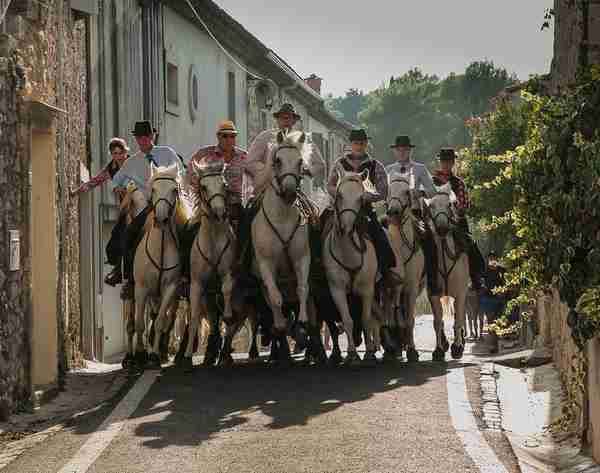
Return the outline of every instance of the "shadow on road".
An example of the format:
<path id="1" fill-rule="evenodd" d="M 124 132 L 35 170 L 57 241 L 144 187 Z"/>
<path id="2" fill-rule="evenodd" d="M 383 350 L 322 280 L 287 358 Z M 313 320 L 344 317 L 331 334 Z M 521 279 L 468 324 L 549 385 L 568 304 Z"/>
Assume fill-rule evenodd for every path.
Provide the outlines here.
<path id="1" fill-rule="evenodd" d="M 401 391 L 425 384 L 431 379 L 446 375 L 449 370 L 461 368 L 470 365 L 456 362 L 442 363 L 422 362 L 416 365 L 396 364 L 360 369 L 337 369 L 294 367 L 290 369 L 277 368 L 253 364 L 241 364 L 229 369 L 199 369 L 191 375 L 184 375 L 174 367 L 166 369 L 135 412 L 134 417 L 150 419 L 138 424 L 134 432 L 138 437 L 145 438 L 144 446 L 159 449 L 172 445 L 189 446 L 198 446 L 216 434 L 231 431 L 252 431 L 267 429 L 279 429 L 306 425 L 312 418 L 329 413 L 345 405 L 364 401 L 376 395 L 394 392 L 390 402 L 402 396 Z"/>

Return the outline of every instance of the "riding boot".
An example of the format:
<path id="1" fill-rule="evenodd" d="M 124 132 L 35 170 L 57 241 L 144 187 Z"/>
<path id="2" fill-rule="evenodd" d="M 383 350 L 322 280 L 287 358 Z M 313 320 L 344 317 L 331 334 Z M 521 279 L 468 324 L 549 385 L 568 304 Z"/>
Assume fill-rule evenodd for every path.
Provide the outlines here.
<path id="1" fill-rule="evenodd" d="M 124 239 L 124 256 L 123 260 L 124 266 L 123 272 L 124 284 L 121 291 L 121 298 L 124 300 L 132 299 L 134 290 L 134 278 L 133 269 L 136 250 L 147 217 L 150 211 L 151 210 L 147 207 L 129 224 L 125 232 Z"/>
<path id="2" fill-rule="evenodd" d="M 200 222 L 192 223 L 188 222 L 181 231 L 180 238 L 180 251 L 181 279 L 181 283 L 178 288 L 178 294 L 180 298 L 189 298 L 189 288 L 191 276 L 191 250 L 200 226 Z"/>
<path id="3" fill-rule="evenodd" d="M 106 246 L 106 255 L 108 263 L 113 266 L 113 270 L 105 277 L 104 281 L 107 285 L 114 286 L 122 282 L 122 271 L 121 271 L 123 251 L 123 235 L 126 229 L 126 214 L 122 213 L 111 231 L 111 236 Z"/>
<path id="4" fill-rule="evenodd" d="M 469 271 L 473 289 L 477 291 L 481 291 L 483 284 L 483 276 L 485 268 L 485 261 L 476 243 L 473 239 L 469 227 L 468 221 L 464 216 L 458 220 L 457 225 L 460 235 L 460 239 L 463 246 L 463 250 L 467 253 L 469 264 Z"/>
<path id="5" fill-rule="evenodd" d="M 395 254 L 385 231 L 380 224 L 374 211 L 371 209 L 367 211 L 367 231 L 374 245 L 377 259 L 378 267 L 382 275 L 390 285 L 394 286 L 402 283 L 402 276 L 395 271 L 396 261 Z"/>
<path id="6" fill-rule="evenodd" d="M 424 233 L 422 237 L 422 244 L 424 256 L 427 282 L 429 290 L 432 296 L 439 296 L 442 294 L 442 290 L 438 284 L 438 256 L 435 241 L 431 229 L 428 225 L 424 224 Z"/>

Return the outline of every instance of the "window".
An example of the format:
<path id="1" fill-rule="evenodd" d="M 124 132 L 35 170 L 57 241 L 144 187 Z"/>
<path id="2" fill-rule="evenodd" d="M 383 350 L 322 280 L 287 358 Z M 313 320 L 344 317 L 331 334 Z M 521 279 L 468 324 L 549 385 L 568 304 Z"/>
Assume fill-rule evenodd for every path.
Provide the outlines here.
<path id="1" fill-rule="evenodd" d="M 190 117 L 193 123 L 198 116 L 199 112 L 200 100 L 200 81 L 198 72 L 196 67 L 192 64 L 189 69 L 188 86 L 188 101 Z"/>
<path id="2" fill-rule="evenodd" d="M 236 92 L 235 73 L 230 71 L 228 74 L 228 118 L 234 122 L 236 121 Z"/>
<path id="3" fill-rule="evenodd" d="M 175 105 L 179 105 L 178 72 L 178 67 L 171 63 L 167 63 L 167 100 L 170 104 Z"/>

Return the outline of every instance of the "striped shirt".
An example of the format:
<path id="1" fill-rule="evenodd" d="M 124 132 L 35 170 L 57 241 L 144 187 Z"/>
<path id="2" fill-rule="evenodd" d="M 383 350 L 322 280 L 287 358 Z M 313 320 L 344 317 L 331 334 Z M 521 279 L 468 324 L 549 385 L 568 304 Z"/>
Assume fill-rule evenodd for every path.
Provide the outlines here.
<path id="1" fill-rule="evenodd" d="M 385 169 L 381 162 L 373 159 L 368 155 L 362 157 L 356 158 L 349 153 L 335 161 L 330 174 L 328 184 L 328 189 L 331 195 L 335 198 L 335 192 L 340 175 L 342 175 L 344 171 L 351 170 L 359 173 L 366 169 L 373 169 L 373 172 L 370 172 L 369 178 L 375 187 L 377 194 L 373 195 L 371 202 L 378 202 L 387 198 L 388 190 L 388 183 L 387 174 Z"/>
<path id="2" fill-rule="evenodd" d="M 234 148 L 232 157 L 227 157 L 218 145 L 213 145 L 200 148 L 195 152 L 188 164 L 188 169 L 187 174 L 189 183 L 191 183 L 194 189 L 197 185 L 197 179 L 194 172 L 193 165 L 193 161 L 197 164 L 206 163 L 217 163 L 222 162 L 224 165 L 224 177 L 228 187 L 232 203 L 237 203 L 242 202 L 244 196 L 247 191 L 244 185 L 244 170 L 247 157 L 246 151 L 238 147 Z"/>
<path id="3" fill-rule="evenodd" d="M 158 167 L 168 167 L 176 164 L 179 176 L 183 175 L 181 163 L 178 156 L 172 148 L 167 146 L 154 146 L 148 155 L 140 150 L 134 155 L 126 160 L 121 169 L 117 172 L 113 178 L 115 187 L 124 188 L 131 182 L 135 183 L 139 189 L 143 191 L 147 199 L 150 200 L 151 190 L 148 185 L 151 175 L 151 163 Z"/>

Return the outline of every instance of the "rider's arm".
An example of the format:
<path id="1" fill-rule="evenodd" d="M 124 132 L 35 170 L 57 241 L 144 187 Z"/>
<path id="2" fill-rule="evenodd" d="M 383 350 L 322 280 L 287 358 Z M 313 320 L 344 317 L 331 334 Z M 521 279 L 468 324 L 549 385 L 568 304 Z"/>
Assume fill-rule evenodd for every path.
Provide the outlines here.
<path id="1" fill-rule="evenodd" d="M 244 171 L 253 178 L 256 178 L 257 168 L 257 164 L 265 164 L 268 148 L 268 144 L 272 137 L 272 133 L 269 131 L 264 131 L 255 138 L 248 151 L 247 157 L 244 164 Z"/>
<path id="2" fill-rule="evenodd" d="M 92 189 L 98 186 L 111 179 L 110 174 L 108 170 L 108 165 L 100 173 L 93 177 L 89 180 L 81 185 L 81 186 L 70 193 L 74 195 L 87 192 Z"/>
<path id="3" fill-rule="evenodd" d="M 376 161 L 375 169 L 374 174 L 371 178 L 374 185 L 377 193 L 372 195 L 369 199 L 372 203 L 387 199 L 388 191 L 388 178 L 387 173 L 383 165 L 378 161 Z"/>
<path id="4" fill-rule="evenodd" d="M 327 184 L 327 190 L 331 197 L 335 198 L 336 194 L 337 186 L 340 175 L 339 172 L 340 165 L 339 164 L 339 158 L 332 167 Z"/>

